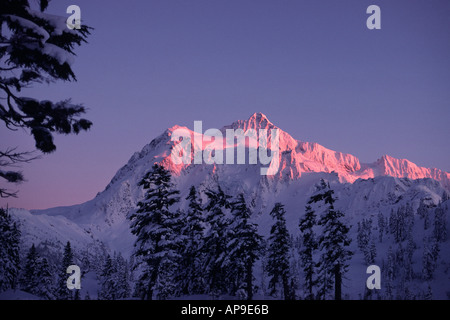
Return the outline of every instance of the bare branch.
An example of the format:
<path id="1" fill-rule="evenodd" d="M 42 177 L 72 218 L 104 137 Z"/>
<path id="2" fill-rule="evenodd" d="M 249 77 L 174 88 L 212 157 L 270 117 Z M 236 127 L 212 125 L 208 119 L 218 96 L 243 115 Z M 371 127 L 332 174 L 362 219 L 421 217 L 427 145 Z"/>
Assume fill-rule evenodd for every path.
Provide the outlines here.
<path id="1" fill-rule="evenodd" d="M 17 148 L 10 148 L 5 151 L 0 151 L 0 167 L 4 168 L 8 167 L 12 168 L 13 167 L 17 168 L 21 164 L 26 163 L 30 163 L 30 162 L 41 158 L 41 156 L 37 156 L 35 155 L 35 151 L 19 152 L 16 151 Z"/>
<path id="2" fill-rule="evenodd" d="M 18 191 L 14 192 L 6 191 L 8 190 L 0 188 L 0 198 L 6 198 L 10 197 L 17 198 Z"/>

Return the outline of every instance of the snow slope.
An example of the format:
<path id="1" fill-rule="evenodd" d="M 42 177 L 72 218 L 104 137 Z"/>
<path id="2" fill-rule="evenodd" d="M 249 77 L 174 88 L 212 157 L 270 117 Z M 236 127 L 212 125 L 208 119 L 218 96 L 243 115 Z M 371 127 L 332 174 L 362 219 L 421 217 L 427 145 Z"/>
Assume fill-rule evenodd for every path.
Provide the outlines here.
<path id="1" fill-rule="evenodd" d="M 143 195 L 143 191 L 138 187 L 137 183 L 156 161 L 161 163 L 172 172 L 174 181 L 181 192 L 181 208 L 186 206 L 185 199 L 192 184 L 200 191 L 220 185 L 226 192 L 234 196 L 243 191 L 263 235 L 268 235 L 272 220 L 268 213 L 276 202 L 282 202 L 286 207 L 289 230 L 294 236 L 298 235 L 298 220 L 303 215 L 305 204 L 321 178 L 329 181 L 338 198 L 337 207 L 346 213 L 347 222 L 352 226 L 353 250 L 357 251 L 356 244 L 356 223 L 365 217 L 375 217 L 380 212 L 388 218 L 390 211 L 408 203 L 416 211 L 422 199 L 431 207 L 438 205 L 444 193 L 450 191 L 450 174 L 441 170 L 422 168 L 408 161 L 385 156 L 372 163 L 362 165 L 357 157 L 328 149 L 318 144 L 296 140 L 273 124 L 262 113 L 256 113 L 247 120 L 240 120 L 220 129 L 224 134 L 227 129 L 280 129 L 280 168 L 275 176 L 260 176 L 260 164 L 231 165 L 199 164 L 175 164 L 171 158 L 171 149 L 178 143 L 170 140 L 174 130 L 183 128 L 193 136 L 198 134 L 187 128 L 173 126 L 132 156 L 126 165 L 120 168 L 106 188 L 93 199 L 85 203 L 68 207 L 61 207 L 29 212 L 12 208 L 11 213 L 21 221 L 24 245 L 46 241 L 60 248 L 68 241 L 72 242 L 75 250 L 83 250 L 87 247 L 94 248 L 93 253 L 105 246 L 110 252 L 117 251 L 129 257 L 133 251 L 134 236 L 130 233 L 129 224 L 126 217 Z M 351 279 L 346 290 L 353 292 L 353 298 L 358 298 L 356 292 L 361 293 L 366 279 L 364 259 L 356 253 L 352 261 Z M 440 271 L 440 282 L 449 283 L 450 255 L 448 239 L 441 250 L 443 258 Z M 415 239 L 419 250 L 425 233 L 416 222 Z M 239 142 L 231 146 L 222 140 L 213 142 L 217 148 L 237 148 Z M 444 286 L 438 293 L 440 298 L 445 298 L 450 286 Z M 380 244 L 380 257 L 384 257 L 387 248 L 387 244 Z M 256 141 L 245 143 L 246 150 L 255 146 Z M 420 255 L 416 272 L 420 272 Z M 202 143 L 201 148 L 205 149 L 209 143 Z"/>

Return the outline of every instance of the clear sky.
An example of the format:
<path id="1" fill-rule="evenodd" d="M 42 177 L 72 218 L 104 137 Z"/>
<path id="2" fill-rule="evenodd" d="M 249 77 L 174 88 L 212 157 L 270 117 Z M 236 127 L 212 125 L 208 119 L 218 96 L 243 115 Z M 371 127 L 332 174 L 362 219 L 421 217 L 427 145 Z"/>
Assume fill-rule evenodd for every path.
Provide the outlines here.
<path id="1" fill-rule="evenodd" d="M 255 112 L 264 112 L 271 121 L 297 139 L 319 143 L 328 148 L 356 155 L 363 162 L 372 162 L 385 154 L 398 158 L 405 158 L 421 166 L 439 168 L 450 172 L 450 0 L 234 0 L 130 0 L 126 1 L 82 0 L 53 0 L 49 9 L 50 13 L 66 16 L 66 8 L 73 3 L 80 6 L 84 23 L 95 28 L 87 45 L 78 48 L 74 69 L 79 82 L 44 85 L 23 91 L 24 95 L 55 100 L 70 98 L 90 108 L 86 117 L 95 123 L 91 131 L 75 136 L 60 136 L 56 137 L 57 151 L 21 168 L 28 181 L 16 187 L 20 191 L 18 199 L 0 199 L 0 206 L 6 205 L 33 209 L 80 203 L 91 199 L 106 186 L 116 172 L 131 156 L 167 128 L 177 124 L 193 128 L 193 120 L 203 120 L 204 129 L 221 127 L 239 119 L 246 119 Z M 0 124 L 0 147 L 18 146 L 23 150 L 33 149 L 33 139 L 24 132 L 9 132 Z M 381 8 L 381 30 L 368 30 L 366 8 L 373 3 Z"/>

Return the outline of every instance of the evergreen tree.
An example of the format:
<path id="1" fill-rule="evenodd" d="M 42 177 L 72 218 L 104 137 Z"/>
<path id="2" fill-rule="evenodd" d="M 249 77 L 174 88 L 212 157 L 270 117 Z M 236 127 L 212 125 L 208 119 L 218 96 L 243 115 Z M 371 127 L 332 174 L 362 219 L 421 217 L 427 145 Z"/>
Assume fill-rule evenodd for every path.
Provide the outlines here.
<path id="1" fill-rule="evenodd" d="M 303 269 L 304 279 L 306 291 L 307 293 L 305 297 L 306 300 L 313 300 L 314 298 L 313 288 L 315 287 L 316 283 L 315 273 L 316 264 L 314 260 L 314 254 L 318 247 L 317 239 L 313 229 L 316 225 L 316 215 L 314 211 L 309 204 L 306 207 L 306 212 L 304 217 L 300 219 L 299 227 L 301 232 L 302 239 L 303 245 L 300 251 L 301 264 Z"/>
<path id="2" fill-rule="evenodd" d="M 282 287 L 282 292 L 285 300 L 291 300 L 294 298 L 290 283 L 290 261 L 289 256 L 291 245 L 290 237 L 286 225 L 284 204 L 276 203 L 270 214 L 275 221 L 270 230 L 269 245 L 267 252 L 268 256 L 267 265 L 267 272 L 270 279 L 269 282 L 269 286 L 270 294 L 273 296 L 277 294 L 277 287 L 280 283 Z"/>
<path id="3" fill-rule="evenodd" d="M 417 214 L 420 218 L 424 219 L 427 214 L 428 208 L 429 207 L 425 204 L 424 199 L 421 199 L 419 206 L 417 210 Z"/>
<path id="4" fill-rule="evenodd" d="M 130 225 L 132 233 L 137 236 L 134 255 L 138 258 L 137 262 L 141 264 L 143 268 L 142 273 L 138 281 L 138 287 L 145 289 L 141 298 L 151 300 L 155 290 L 161 289 L 161 285 L 168 279 L 159 279 L 162 277 L 168 276 L 166 268 L 169 260 L 174 258 L 178 255 L 174 252 L 173 243 L 169 238 L 173 237 L 173 230 L 171 230 L 171 222 L 173 215 L 170 208 L 179 201 L 178 195 L 179 191 L 175 189 L 171 179 L 171 174 L 162 165 L 154 164 L 152 168 L 141 180 L 138 185 L 143 187 L 146 190 L 145 199 L 137 203 L 138 209 L 129 215 Z"/>
<path id="5" fill-rule="evenodd" d="M 407 244 L 405 255 L 405 271 L 405 277 L 408 281 L 412 279 L 414 275 L 413 268 L 412 269 L 413 260 L 412 260 L 414 252 L 416 248 L 416 244 L 414 242 L 412 234 L 408 235 Z"/>
<path id="6" fill-rule="evenodd" d="M 71 247 L 71 243 L 68 241 L 64 249 L 64 252 L 58 276 L 58 284 L 56 298 L 59 300 L 72 300 L 73 296 L 71 290 L 67 288 L 67 280 L 70 276 L 67 272 L 67 268 L 71 265 L 73 265 L 73 253 Z"/>
<path id="7" fill-rule="evenodd" d="M 21 233 L 16 223 L 8 213 L 4 209 L 0 208 L 0 281 L 0 292 L 10 289 L 16 289 L 20 270 L 19 245 Z"/>
<path id="8" fill-rule="evenodd" d="M 114 278 L 116 271 L 115 267 L 114 267 L 112 259 L 110 255 L 107 256 L 100 277 L 100 283 L 99 300 L 116 300 L 116 287 L 117 283 Z"/>
<path id="9" fill-rule="evenodd" d="M 433 279 L 434 272 L 437 266 L 437 261 L 439 253 L 439 245 L 436 239 L 431 238 L 429 239 L 424 239 L 424 243 L 422 261 L 422 275 L 424 280 L 429 280 Z"/>
<path id="10" fill-rule="evenodd" d="M 73 300 L 81 300 L 80 291 L 81 290 L 75 290 L 74 297 L 73 295 Z"/>
<path id="11" fill-rule="evenodd" d="M 387 278 L 388 282 L 392 283 L 395 279 L 396 278 L 396 274 L 395 255 L 391 246 L 390 246 L 388 250 L 387 267 Z"/>
<path id="12" fill-rule="evenodd" d="M 373 263 L 376 255 L 376 249 L 375 244 L 372 238 L 372 218 L 368 219 L 363 219 L 361 224 L 358 222 L 358 233 L 357 237 L 358 245 L 364 256 L 365 263 L 369 265 Z"/>
<path id="13" fill-rule="evenodd" d="M 406 206 L 402 206 L 397 209 L 397 211 L 391 211 L 390 224 L 390 228 L 391 232 L 394 236 L 395 242 L 400 243 L 408 238 L 408 234 L 412 232 L 412 230 L 414 223 L 414 213 L 412 208 L 408 203 Z"/>
<path id="14" fill-rule="evenodd" d="M 437 242 L 444 242 L 447 238 L 446 212 L 442 207 L 441 205 L 435 209 L 434 226 L 433 233 L 435 238 Z"/>
<path id="15" fill-rule="evenodd" d="M 412 237 L 412 234 L 415 221 L 414 216 L 414 211 L 411 204 L 409 203 L 407 203 L 405 207 L 405 222 L 404 220 L 405 226 L 405 234 L 403 238 L 403 240 L 408 240 L 408 238 Z"/>
<path id="16" fill-rule="evenodd" d="M 387 282 L 386 284 L 386 288 L 385 297 L 384 295 L 385 300 L 393 300 L 393 288 L 391 283 L 389 282 Z"/>
<path id="17" fill-rule="evenodd" d="M 331 289 L 334 283 L 335 293 L 334 295 L 336 300 L 341 300 L 342 277 L 348 270 L 348 266 L 347 262 L 351 257 L 353 253 L 347 249 L 352 240 L 348 237 L 349 227 L 343 223 L 344 213 L 334 208 L 335 199 L 333 195 L 334 192 L 322 179 L 321 186 L 316 194 L 311 197 L 307 204 L 322 202 L 328 206 L 319 219 L 318 225 L 322 226 L 322 232 L 319 238 L 319 248 L 322 252 L 320 260 L 318 265 L 319 267 L 318 281 L 320 285 L 318 295 L 319 299 L 326 299 L 327 294 Z"/>
<path id="18" fill-rule="evenodd" d="M 54 281 L 54 277 L 53 277 L 51 268 L 47 258 L 38 258 L 36 268 L 36 276 L 38 280 L 38 284 L 35 291 L 36 295 L 46 300 L 52 300 L 56 299 L 55 292 Z M 80 290 L 76 290 L 77 293 Z"/>
<path id="19" fill-rule="evenodd" d="M 0 107 L 0 119 L 8 129 L 15 131 L 19 128 L 26 130 L 33 136 L 37 149 L 45 153 L 53 152 L 56 148 L 53 139 L 53 134 L 76 134 L 91 127 L 92 123 L 88 120 L 78 118 L 85 113 L 85 108 L 79 104 L 74 104 L 68 99 L 58 102 L 53 102 L 46 99 L 41 101 L 30 97 L 19 96 L 22 91 L 31 87 L 35 84 L 48 83 L 59 81 L 77 81 L 72 68 L 72 60 L 75 55 L 74 48 L 86 42 L 90 28 L 84 25 L 78 29 L 70 30 L 66 24 L 66 17 L 62 17 L 46 14 L 45 11 L 50 0 L 1 0 L 0 5 Z M 15 148 L 9 148 L 0 152 L 0 177 L 10 183 L 16 183 L 24 181 L 23 175 L 14 169 L 17 163 L 26 163 L 37 158 L 26 152 L 17 152 Z M 16 192 L 0 187 L 0 197 L 16 196 Z M 13 170 L 2 170 L 8 167 Z"/>
<path id="20" fill-rule="evenodd" d="M 424 300 L 431 300 L 433 299 L 433 295 L 431 286 L 429 284 L 426 292 L 424 296 Z"/>
<path id="21" fill-rule="evenodd" d="M 424 230 L 428 230 L 429 229 L 431 225 L 430 216 L 430 212 L 428 209 L 425 213 L 424 220 Z"/>
<path id="22" fill-rule="evenodd" d="M 369 245 L 368 251 L 365 256 L 365 261 L 366 259 L 367 264 L 371 264 L 375 263 L 375 259 L 377 254 L 376 246 L 375 243 L 374 238 L 371 238 Z"/>
<path id="23" fill-rule="evenodd" d="M 172 296 L 179 296 L 181 289 L 179 276 L 181 267 L 180 263 L 182 260 L 180 253 L 185 251 L 185 239 L 181 234 L 182 223 L 183 224 L 181 210 L 177 210 L 173 212 L 168 211 L 168 215 L 165 224 L 167 231 L 163 236 L 161 246 L 163 250 L 161 253 L 161 273 L 157 279 L 157 282 L 155 288 L 159 300 L 165 300 Z"/>
<path id="24" fill-rule="evenodd" d="M 38 283 L 37 263 L 38 257 L 35 246 L 36 245 L 32 244 L 31 248 L 30 248 L 26 257 L 26 260 L 21 279 L 20 284 L 23 291 L 33 294 L 37 294 L 37 290 L 39 282 Z"/>
<path id="25" fill-rule="evenodd" d="M 115 284 L 115 299 L 126 299 L 130 297 L 131 293 L 130 281 L 129 272 L 129 266 L 127 261 L 123 257 L 120 253 L 115 257 L 113 262 L 114 266 L 115 273 L 113 275 L 113 281 Z"/>
<path id="26" fill-rule="evenodd" d="M 389 233 L 395 236 L 395 235 L 397 228 L 397 216 L 393 209 L 392 208 L 390 213 L 389 220 Z"/>
<path id="27" fill-rule="evenodd" d="M 203 276 L 202 267 L 204 258 L 203 251 L 204 219 L 202 207 L 195 187 L 191 186 L 189 194 L 186 198 L 189 202 L 187 214 L 185 216 L 185 222 L 181 229 L 181 233 L 185 238 L 185 243 L 183 252 L 181 252 L 182 258 L 180 271 L 181 275 L 182 288 L 181 292 L 184 294 L 199 294 L 204 293 L 205 287 L 205 281 Z"/>
<path id="28" fill-rule="evenodd" d="M 444 189 L 443 194 L 441 198 L 441 202 L 443 203 L 449 200 L 450 198 L 450 197 L 449 193 L 445 190 Z"/>
<path id="29" fill-rule="evenodd" d="M 227 247 L 228 254 L 226 264 L 228 264 L 228 268 L 231 282 L 235 284 L 235 290 L 244 289 L 246 293 L 247 300 L 252 300 L 253 296 L 253 267 L 260 254 L 262 246 L 262 236 L 258 235 L 257 225 L 251 222 L 251 213 L 245 201 L 244 195 L 240 193 L 235 202 L 231 203 L 233 217 L 230 229 L 229 241 Z"/>
<path id="30" fill-rule="evenodd" d="M 217 297 L 221 294 L 227 292 L 227 281 L 226 277 L 228 272 L 224 264 L 227 253 L 227 247 L 229 236 L 229 228 L 230 222 L 225 213 L 231 207 L 230 202 L 230 196 L 224 193 L 219 185 L 217 191 L 209 190 L 205 192 L 208 198 L 208 203 L 205 208 L 206 212 L 206 222 L 209 227 L 204 238 L 204 243 L 205 265 L 204 269 L 207 291 L 210 294 L 214 297 Z"/>
<path id="31" fill-rule="evenodd" d="M 383 241 L 383 235 L 387 230 L 386 231 L 387 227 L 386 222 L 384 216 L 381 212 L 379 212 L 378 217 L 378 224 L 379 238 L 379 242 L 382 243 Z"/>

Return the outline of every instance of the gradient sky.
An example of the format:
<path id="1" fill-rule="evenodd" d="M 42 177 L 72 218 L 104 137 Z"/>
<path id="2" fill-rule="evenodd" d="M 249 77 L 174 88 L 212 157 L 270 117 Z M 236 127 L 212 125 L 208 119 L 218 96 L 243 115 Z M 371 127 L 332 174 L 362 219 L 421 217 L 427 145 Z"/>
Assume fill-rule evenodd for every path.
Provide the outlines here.
<path id="1" fill-rule="evenodd" d="M 246 119 L 255 112 L 264 112 L 271 121 L 297 139 L 319 143 L 328 148 L 352 154 L 360 158 L 361 162 L 373 162 L 384 154 L 407 159 L 421 166 L 439 168 L 450 172 L 450 1 L 446 0 L 219 0 L 133 0 L 123 1 L 77 0 L 53 0 L 49 9 L 50 13 L 68 16 L 65 12 L 69 5 L 76 4 L 81 7 L 83 22 L 95 28 L 88 44 L 78 48 L 74 69 L 79 82 L 44 85 L 23 91 L 24 95 L 53 100 L 70 98 L 90 108 L 86 117 L 95 123 L 91 131 L 75 136 L 60 136 L 56 137 L 57 151 L 23 167 L 27 182 L 13 188 L 20 190 L 18 199 L 0 199 L 0 205 L 34 209 L 76 204 L 89 200 L 105 187 L 116 172 L 131 156 L 167 128 L 177 124 L 193 128 L 193 120 L 203 120 L 203 128 L 219 128 L 239 119 Z M 0 124 L 0 147 L 19 146 L 21 150 L 33 149 L 35 141 L 25 132 L 9 132 Z M 382 30 L 366 29 L 366 8 L 372 4 L 380 5 L 382 15 Z"/>

